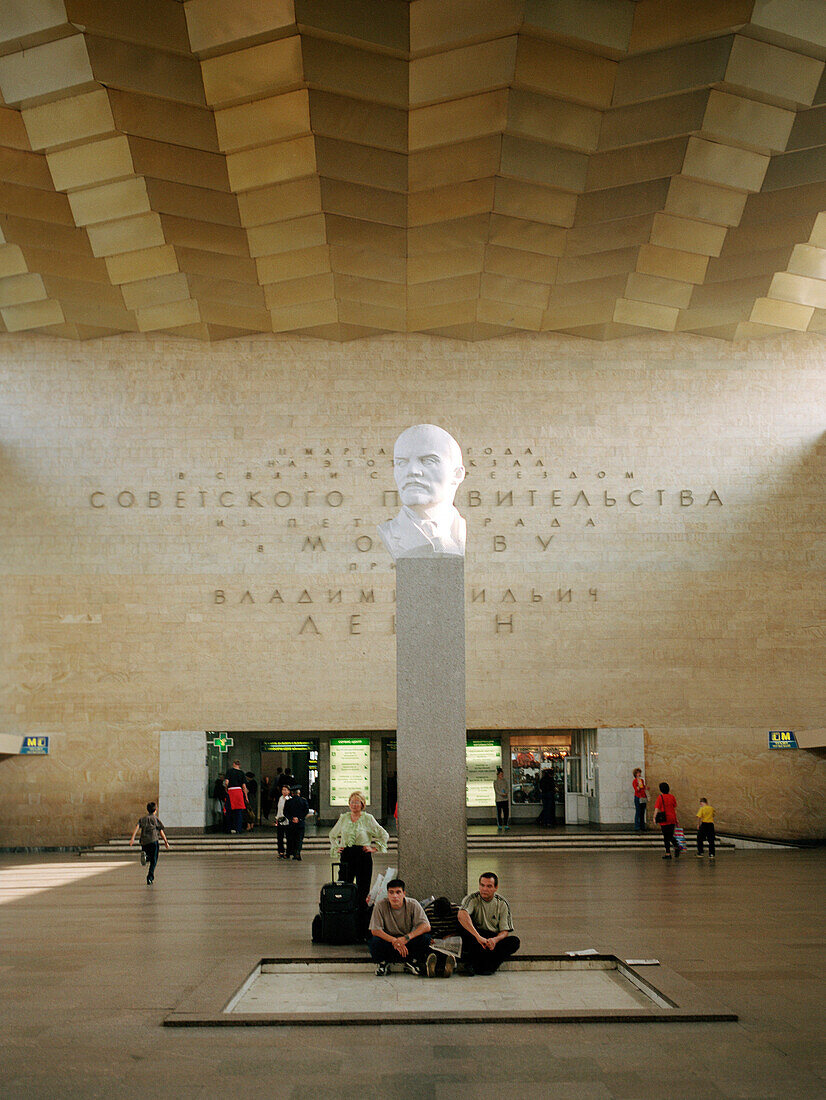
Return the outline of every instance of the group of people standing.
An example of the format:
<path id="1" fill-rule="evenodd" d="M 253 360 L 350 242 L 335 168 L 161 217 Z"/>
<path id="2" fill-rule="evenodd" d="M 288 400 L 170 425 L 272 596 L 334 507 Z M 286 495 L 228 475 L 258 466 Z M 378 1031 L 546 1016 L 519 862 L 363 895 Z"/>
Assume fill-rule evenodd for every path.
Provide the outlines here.
<path id="1" fill-rule="evenodd" d="M 659 793 L 654 804 L 654 821 L 661 829 L 665 852 L 663 859 L 671 859 L 673 848 L 674 858 L 679 858 L 683 847 L 675 833 L 679 824 L 677 813 L 677 801 L 667 782 L 661 782 L 658 787 Z M 695 815 L 698 821 L 696 842 L 697 846 L 697 858 L 702 858 L 707 845 L 709 860 L 715 860 L 715 841 L 714 810 L 707 798 L 703 797 L 699 799 L 699 807 Z M 639 767 L 633 770 L 632 784 L 634 793 L 635 817 L 635 831 L 647 831 L 646 817 L 648 798 L 648 789 Z"/>

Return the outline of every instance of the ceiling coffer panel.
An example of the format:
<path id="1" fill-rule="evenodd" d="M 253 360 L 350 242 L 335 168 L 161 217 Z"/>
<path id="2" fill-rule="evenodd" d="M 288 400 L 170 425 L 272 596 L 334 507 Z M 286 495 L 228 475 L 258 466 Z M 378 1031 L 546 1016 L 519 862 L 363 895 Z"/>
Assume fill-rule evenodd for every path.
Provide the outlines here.
<path id="1" fill-rule="evenodd" d="M 0 6 L 0 331 L 88 339 L 120 332 L 158 332 L 210 340 L 257 332 L 345 340 L 386 332 L 430 332 L 473 341 L 516 332 L 559 332 L 599 339 L 654 332 L 691 332 L 730 339 L 823 329 L 826 310 L 826 26 L 817 4 L 760 0 L 486 0 L 199 0 L 36 0 Z"/>

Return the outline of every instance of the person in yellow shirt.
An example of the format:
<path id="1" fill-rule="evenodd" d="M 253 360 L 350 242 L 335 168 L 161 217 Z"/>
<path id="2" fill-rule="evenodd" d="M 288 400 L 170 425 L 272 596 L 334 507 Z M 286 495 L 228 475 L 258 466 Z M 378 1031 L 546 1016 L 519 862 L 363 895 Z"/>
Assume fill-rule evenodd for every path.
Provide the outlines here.
<path id="1" fill-rule="evenodd" d="M 698 820 L 697 843 L 697 859 L 703 858 L 704 841 L 708 843 L 709 860 L 715 860 L 715 839 L 714 810 L 709 804 L 707 799 L 703 797 L 700 801 L 699 808 L 696 814 Z"/>

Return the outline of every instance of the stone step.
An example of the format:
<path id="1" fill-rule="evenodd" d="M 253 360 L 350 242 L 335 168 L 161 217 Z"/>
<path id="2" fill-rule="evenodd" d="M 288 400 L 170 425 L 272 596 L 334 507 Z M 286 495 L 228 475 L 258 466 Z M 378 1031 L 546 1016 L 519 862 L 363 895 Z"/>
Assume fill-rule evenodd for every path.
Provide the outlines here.
<path id="1" fill-rule="evenodd" d="M 658 848 L 662 843 L 660 836 L 653 833 L 640 836 L 626 833 L 606 833 L 550 835 L 543 833 L 522 833 L 518 834 L 470 834 L 467 839 L 468 851 L 516 852 L 521 851 L 547 851 L 628 850 Z M 250 836 L 227 836 L 223 834 L 185 834 L 171 837 L 170 854 L 264 854 L 277 852 L 276 837 L 259 834 Z M 130 849 L 127 837 L 119 837 L 84 851 L 83 855 L 106 855 L 135 853 L 135 847 Z M 303 850 L 305 854 L 328 854 L 328 842 L 325 836 L 305 836 Z M 398 851 L 397 837 L 390 837 L 388 852 Z M 735 848 L 734 843 L 718 838 L 718 847 Z"/>

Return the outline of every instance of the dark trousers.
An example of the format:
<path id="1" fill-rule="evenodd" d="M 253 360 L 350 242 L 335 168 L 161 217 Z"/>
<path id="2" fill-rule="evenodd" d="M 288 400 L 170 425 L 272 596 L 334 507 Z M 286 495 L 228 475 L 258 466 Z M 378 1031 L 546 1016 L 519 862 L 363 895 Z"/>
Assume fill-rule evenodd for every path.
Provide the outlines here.
<path id="1" fill-rule="evenodd" d="M 679 859 L 680 850 L 674 839 L 675 824 L 662 824 L 661 826 L 664 845 L 667 854 L 670 854 L 670 849 L 673 845 L 674 851 L 674 855 Z"/>
<path id="2" fill-rule="evenodd" d="M 697 850 L 699 854 L 703 854 L 703 848 L 704 842 L 707 842 L 710 857 L 715 855 L 715 828 L 712 822 L 699 823 L 697 835 Z"/>
<path id="3" fill-rule="evenodd" d="M 636 796 L 634 797 L 635 811 L 635 821 L 634 826 L 637 831 L 646 831 L 646 813 L 647 801 L 642 801 Z"/>
<path id="4" fill-rule="evenodd" d="M 497 826 L 507 826 L 509 822 L 509 800 L 496 801 Z"/>
<path id="5" fill-rule="evenodd" d="M 425 933 L 411 939 L 407 944 L 408 955 L 405 960 L 395 949 L 391 943 L 372 934 L 369 943 L 369 948 L 371 956 L 375 962 L 385 961 L 390 962 L 404 962 L 411 961 L 421 968 L 428 954 L 431 938 L 431 933 Z"/>
<path id="6" fill-rule="evenodd" d="M 366 906 L 372 878 L 373 861 L 371 852 L 365 852 L 361 846 L 354 845 L 343 848 L 340 857 L 340 875 L 341 881 L 350 883 L 355 882 L 357 890 L 357 900 L 360 907 Z"/>
<path id="7" fill-rule="evenodd" d="M 459 928 L 462 941 L 462 953 L 461 958 L 465 966 L 470 966 L 478 973 L 494 973 L 504 961 L 518 950 L 520 946 L 520 939 L 511 933 L 506 937 L 498 942 L 492 950 L 480 946 L 473 935 L 464 928 Z M 494 938 L 498 933 L 477 928 L 478 933 L 484 938 Z"/>
<path id="8" fill-rule="evenodd" d="M 540 817 L 540 824 L 547 826 L 554 826 L 556 822 L 556 810 L 554 793 L 552 792 L 542 792 L 542 811 Z"/>
<path id="9" fill-rule="evenodd" d="M 155 869 L 159 858 L 159 842 L 146 844 L 142 844 L 141 847 L 147 858 L 148 867 L 147 872 L 147 882 L 153 881 Z"/>
<path id="10" fill-rule="evenodd" d="M 246 810 L 242 808 L 240 809 L 230 809 L 230 812 L 234 830 L 237 833 L 241 833 L 245 831 L 246 827 Z"/>
<path id="11" fill-rule="evenodd" d="M 276 829 L 278 854 L 283 857 L 287 852 L 287 841 L 288 825 L 281 824 L 277 824 Z"/>
<path id="12" fill-rule="evenodd" d="M 287 855 L 294 858 L 301 855 L 305 829 L 304 821 L 296 823 L 290 823 L 287 828 Z"/>

